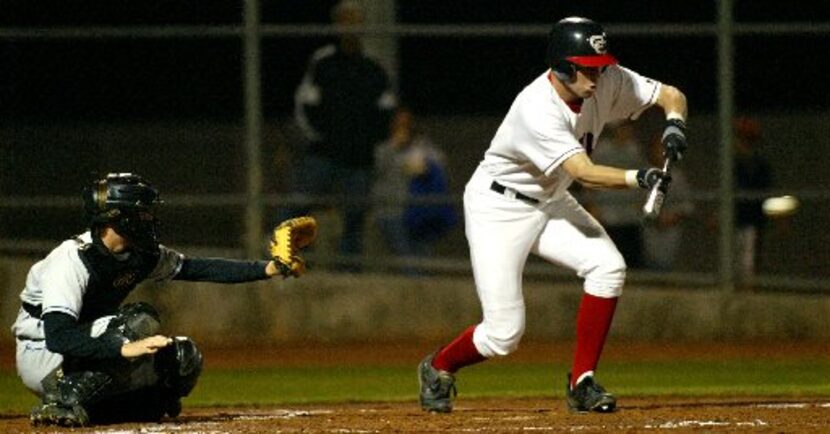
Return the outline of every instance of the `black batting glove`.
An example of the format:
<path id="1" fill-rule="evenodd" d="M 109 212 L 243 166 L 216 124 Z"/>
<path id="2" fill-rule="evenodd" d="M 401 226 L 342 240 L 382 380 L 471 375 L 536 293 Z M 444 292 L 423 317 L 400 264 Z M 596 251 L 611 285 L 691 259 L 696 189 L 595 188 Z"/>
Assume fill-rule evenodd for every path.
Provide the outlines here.
<path id="1" fill-rule="evenodd" d="M 636 179 L 639 186 L 644 189 L 651 189 L 655 185 L 662 180 L 667 183 L 671 181 L 671 177 L 658 168 L 649 168 L 647 169 L 641 169 L 637 171 Z"/>
<path id="2" fill-rule="evenodd" d="M 674 118 L 668 120 L 662 136 L 662 142 L 664 146 L 664 156 L 669 158 L 673 161 L 678 161 L 682 159 L 683 154 L 687 148 L 687 143 L 685 134 L 686 130 L 685 122 L 680 119 Z"/>

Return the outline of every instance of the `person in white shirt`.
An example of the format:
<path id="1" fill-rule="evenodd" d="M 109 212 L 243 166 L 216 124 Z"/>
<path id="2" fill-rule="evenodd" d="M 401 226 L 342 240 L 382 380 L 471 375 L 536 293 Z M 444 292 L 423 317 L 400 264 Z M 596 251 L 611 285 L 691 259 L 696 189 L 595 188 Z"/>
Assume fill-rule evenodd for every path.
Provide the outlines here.
<path id="1" fill-rule="evenodd" d="M 584 280 L 584 290 L 576 321 L 576 345 L 573 364 L 566 386 L 568 408 L 575 412 L 611 412 L 616 408 L 616 398 L 594 381 L 594 373 L 622 290 L 626 272 L 624 259 L 601 225 L 567 192 L 574 179 L 585 187 L 615 189 L 650 188 L 667 176 L 658 168 L 625 169 L 593 164 L 590 155 L 605 124 L 620 119 L 636 119 L 643 111 L 655 105 L 664 110 L 667 122 L 662 138 L 666 156 L 679 161 L 686 147 L 685 126 L 687 107 L 685 95 L 676 88 L 645 77 L 622 66 L 608 51 L 607 37 L 601 25 L 587 18 L 570 17 L 555 23 L 550 33 L 546 60 L 549 68 L 518 94 L 464 191 L 465 228 L 477 292 L 482 307 L 483 321 L 465 330 L 455 340 L 424 358 L 418 366 L 421 408 L 431 412 L 451 412 L 456 372 L 462 367 L 515 351 L 525 329 L 525 308 L 522 290 L 522 272 L 530 252 L 556 265 L 571 269 Z"/>

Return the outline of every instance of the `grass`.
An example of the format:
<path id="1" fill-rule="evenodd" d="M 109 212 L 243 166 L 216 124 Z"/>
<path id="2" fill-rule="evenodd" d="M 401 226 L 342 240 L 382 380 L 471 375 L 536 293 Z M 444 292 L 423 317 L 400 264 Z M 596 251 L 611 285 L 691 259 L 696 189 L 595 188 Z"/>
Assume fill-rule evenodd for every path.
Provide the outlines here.
<path id="1" fill-rule="evenodd" d="M 205 371 L 196 389 L 185 401 L 185 406 L 231 406 L 254 405 L 261 406 L 309 403 L 371 401 L 401 401 L 417 399 L 417 381 L 414 366 L 392 366 L 326 367 L 280 367 L 242 370 L 216 369 Z M 830 396 L 830 360 L 757 360 L 642 362 L 610 362 L 602 364 L 597 378 L 610 390 L 619 395 L 732 396 Z M 568 366 L 564 364 L 499 363 L 475 365 L 459 373 L 457 384 L 461 398 L 483 397 L 563 396 L 565 376 Z M 0 371 L 0 413 L 26 413 L 38 401 L 22 386 L 14 372 Z"/>

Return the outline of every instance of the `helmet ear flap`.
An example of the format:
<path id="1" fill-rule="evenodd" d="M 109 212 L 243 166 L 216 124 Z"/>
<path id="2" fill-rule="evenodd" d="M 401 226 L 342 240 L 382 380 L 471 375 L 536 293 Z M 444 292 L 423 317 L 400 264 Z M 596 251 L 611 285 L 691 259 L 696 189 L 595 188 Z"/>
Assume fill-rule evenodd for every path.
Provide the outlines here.
<path id="1" fill-rule="evenodd" d="M 564 82 L 568 82 L 572 81 L 575 76 L 576 70 L 575 66 L 571 63 L 566 61 L 559 61 L 555 62 L 551 65 L 551 69 L 553 73 L 560 81 Z"/>

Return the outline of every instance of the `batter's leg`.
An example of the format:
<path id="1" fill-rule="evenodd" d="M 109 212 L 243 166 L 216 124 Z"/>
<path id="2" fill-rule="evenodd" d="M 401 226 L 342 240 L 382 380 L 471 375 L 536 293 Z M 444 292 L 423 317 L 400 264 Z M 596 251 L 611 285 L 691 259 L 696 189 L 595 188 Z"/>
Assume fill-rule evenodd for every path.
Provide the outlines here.
<path id="1" fill-rule="evenodd" d="M 576 345 L 570 385 L 572 387 L 587 377 L 592 376 L 597 366 L 615 311 L 618 298 L 622 291 L 626 268 L 624 260 L 614 244 L 598 222 L 585 211 L 576 201 L 569 197 L 558 207 L 539 238 L 539 242 L 534 248 L 534 252 L 549 261 L 575 270 L 579 276 L 585 278 L 584 293 L 577 316 L 577 327 Z"/>
<path id="2" fill-rule="evenodd" d="M 522 290 L 522 274 L 528 255 L 546 221 L 545 214 L 519 200 L 512 199 L 491 191 L 484 192 L 472 190 L 465 193 L 465 226 L 477 292 L 482 308 L 483 320 L 478 326 L 469 328 L 442 352 L 434 365 L 448 368 L 449 372 L 454 372 L 464 365 L 498 355 L 503 356 L 512 352 L 517 348 L 525 327 L 525 311 Z M 474 348 L 477 354 L 470 354 Z"/>
<path id="3" fill-rule="evenodd" d="M 483 320 L 479 325 L 469 327 L 447 346 L 424 359 L 419 367 L 419 378 L 421 385 L 421 405 L 426 410 L 440 412 L 451 412 L 450 390 L 454 391 L 454 373 L 463 367 L 480 362 L 494 356 L 508 354 L 517 348 L 525 327 L 525 313 L 521 281 L 521 276 L 528 254 L 546 220 L 545 214 L 518 200 L 507 198 L 494 192 L 469 191 L 465 192 L 465 225 L 478 296 L 482 304 Z"/>

